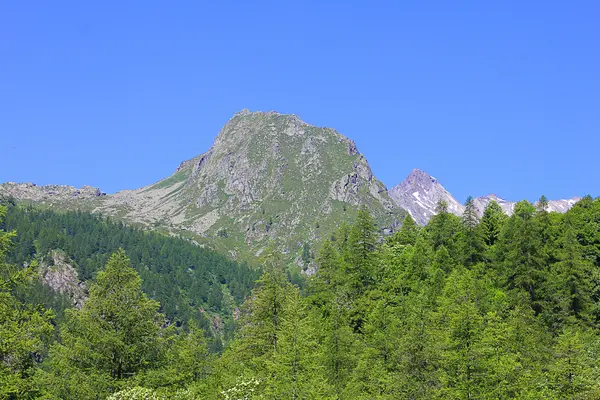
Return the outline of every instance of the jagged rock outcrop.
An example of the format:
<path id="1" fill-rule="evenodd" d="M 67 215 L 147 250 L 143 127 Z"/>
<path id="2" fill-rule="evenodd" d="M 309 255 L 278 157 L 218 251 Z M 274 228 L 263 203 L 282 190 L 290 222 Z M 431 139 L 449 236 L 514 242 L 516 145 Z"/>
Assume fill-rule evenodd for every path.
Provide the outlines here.
<path id="1" fill-rule="evenodd" d="M 494 194 L 490 194 L 485 196 L 481 196 L 473 199 L 476 211 L 479 216 L 482 216 L 484 211 L 488 204 L 492 201 L 496 201 L 502 209 L 507 215 L 512 215 L 513 208 L 516 202 L 511 202 L 501 198 Z"/>
<path id="2" fill-rule="evenodd" d="M 74 307 L 81 308 L 86 298 L 86 288 L 84 283 L 79 279 L 78 274 L 72 262 L 62 250 L 52 250 L 42 262 L 40 266 L 40 278 L 42 283 L 48 286 L 56 292 L 66 295 L 73 300 Z"/>

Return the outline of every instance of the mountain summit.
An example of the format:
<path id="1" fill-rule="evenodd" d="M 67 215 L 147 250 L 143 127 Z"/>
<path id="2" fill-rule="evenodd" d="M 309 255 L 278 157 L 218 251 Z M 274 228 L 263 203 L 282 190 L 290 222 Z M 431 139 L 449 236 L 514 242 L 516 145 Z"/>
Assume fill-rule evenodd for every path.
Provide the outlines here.
<path id="1" fill-rule="evenodd" d="M 445 201 L 448 205 L 448 211 L 460 216 L 465 209 L 436 179 L 420 169 L 414 169 L 402 182 L 390 190 L 389 194 L 400 207 L 408 211 L 416 222 L 421 225 L 425 225 L 435 213 L 436 204 L 440 201 Z"/>
<path id="2" fill-rule="evenodd" d="M 310 245 L 320 241 L 334 230 L 341 222 L 353 220 L 359 207 L 366 205 L 382 228 L 396 225 L 404 213 L 389 196 L 385 186 L 373 176 L 370 166 L 353 141 L 332 129 L 312 126 L 295 116 L 272 112 L 253 112 L 242 110 L 234 115 L 221 130 L 210 149 L 201 155 L 182 162 L 171 176 L 147 187 L 104 196 L 73 195 L 84 192 L 71 188 L 60 191 L 31 185 L 0 185 L 0 192 L 7 192 L 18 198 L 44 202 L 58 208 L 80 208 L 113 216 L 126 221 L 190 238 L 200 243 L 211 244 L 235 257 L 258 256 L 271 245 L 298 262 L 310 252 Z"/>
<path id="3" fill-rule="evenodd" d="M 354 142 L 332 129 L 315 127 L 304 122 L 294 115 L 286 115 L 273 112 L 253 112 L 243 110 L 234 115 L 222 129 L 211 148 L 205 153 L 182 163 L 172 176 L 148 187 L 131 192 L 117 193 L 102 209 L 108 212 L 119 206 L 123 207 L 125 218 L 148 224 L 166 225 L 177 231 L 186 231 L 206 237 L 215 237 L 223 242 L 229 242 L 229 248 L 239 248 L 238 244 L 244 243 L 255 255 L 259 255 L 272 239 L 279 242 L 284 253 L 296 253 L 306 243 L 315 241 L 330 233 L 334 226 L 354 215 L 358 207 L 365 205 L 383 225 L 391 226 L 402 212 L 388 195 L 385 186 L 375 178 L 365 157 L 358 151 Z"/>
<path id="4" fill-rule="evenodd" d="M 358 150 L 354 142 L 333 129 L 313 126 L 292 115 L 273 112 L 254 112 L 244 109 L 233 116 L 222 128 L 210 149 L 196 157 L 182 162 L 172 175 L 147 187 L 106 195 L 97 189 L 88 187 L 78 189 L 67 186 L 8 183 L 0 184 L 0 194 L 58 209 L 79 209 L 106 214 L 123 221 L 191 239 L 201 244 L 209 245 L 236 258 L 251 258 L 260 256 L 266 248 L 273 246 L 299 265 L 310 266 L 311 247 L 329 235 L 343 222 L 353 220 L 359 208 L 365 206 L 372 213 L 382 230 L 395 227 L 408 211 L 418 224 L 425 225 L 434 214 L 438 201 L 446 201 L 450 212 L 460 216 L 465 208 L 435 178 L 418 169 L 413 170 L 407 178 L 388 192 L 384 184 L 375 178 L 366 159 Z M 491 200 L 496 200 L 509 215 L 515 204 L 493 195 L 475 198 L 475 206 L 480 214 Z M 549 201 L 548 210 L 564 212 L 579 199 Z"/>

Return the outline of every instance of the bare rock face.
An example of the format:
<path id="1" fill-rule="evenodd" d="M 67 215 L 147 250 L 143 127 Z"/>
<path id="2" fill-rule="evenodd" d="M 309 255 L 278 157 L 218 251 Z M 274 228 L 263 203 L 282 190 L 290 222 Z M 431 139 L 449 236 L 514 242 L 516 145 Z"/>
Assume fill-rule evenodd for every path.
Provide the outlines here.
<path id="1" fill-rule="evenodd" d="M 59 250 L 52 250 L 48 256 L 46 261 L 42 263 L 40 270 L 40 276 L 42 283 L 48 286 L 58 293 L 65 294 L 71 298 L 76 308 L 81 308 L 86 298 L 86 291 L 85 284 L 79 278 L 76 270 L 73 266 L 73 262 L 69 260 L 65 253 Z"/>
<path id="2" fill-rule="evenodd" d="M 407 210 L 418 224 L 425 225 L 435 213 L 436 206 L 439 201 L 445 201 L 448 206 L 448 210 L 455 215 L 462 215 L 464 208 L 436 179 L 425 172 L 415 168 L 404 181 L 390 190 L 389 194 L 399 206 Z"/>
<path id="3" fill-rule="evenodd" d="M 546 211 L 563 213 L 569 210 L 575 204 L 583 198 L 580 197 L 574 197 L 570 199 L 556 200 L 550 200 L 546 209 Z"/>

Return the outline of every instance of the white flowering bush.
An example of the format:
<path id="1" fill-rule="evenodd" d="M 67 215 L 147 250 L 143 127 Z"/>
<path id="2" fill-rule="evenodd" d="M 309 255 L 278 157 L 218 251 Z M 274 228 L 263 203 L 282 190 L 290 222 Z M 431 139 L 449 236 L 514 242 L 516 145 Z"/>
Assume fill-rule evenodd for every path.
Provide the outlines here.
<path id="1" fill-rule="evenodd" d="M 199 400 L 192 393 L 190 390 L 181 390 L 174 392 L 154 391 L 154 390 L 141 387 L 134 387 L 136 388 L 127 389 L 113 394 L 106 400 Z"/>
<path id="2" fill-rule="evenodd" d="M 248 400 L 252 399 L 258 388 L 261 382 L 259 379 L 251 378 L 247 380 L 239 380 L 237 384 L 233 387 L 229 389 L 221 391 L 224 400 Z"/>
<path id="3" fill-rule="evenodd" d="M 167 400 L 164 396 L 157 394 L 154 390 L 140 387 L 136 387 L 126 390 L 120 391 L 109 396 L 107 400 Z"/>

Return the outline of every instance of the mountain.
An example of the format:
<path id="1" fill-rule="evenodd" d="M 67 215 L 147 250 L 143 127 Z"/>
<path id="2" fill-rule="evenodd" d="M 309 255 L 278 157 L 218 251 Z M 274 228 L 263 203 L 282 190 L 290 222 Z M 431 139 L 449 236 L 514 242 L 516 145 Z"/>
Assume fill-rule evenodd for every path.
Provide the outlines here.
<path id="1" fill-rule="evenodd" d="M 494 194 L 491 194 L 486 196 L 478 197 L 474 199 L 476 209 L 479 215 L 482 215 L 489 202 L 493 200 L 496 201 L 507 215 L 512 215 L 513 210 L 516 203 L 515 201 L 508 201 L 499 197 Z M 552 200 L 549 201 L 545 211 L 563 213 L 570 209 L 570 208 L 582 198 L 578 197 L 574 197 L 570 199 Z"/>
<path id="2" fill-rule="evenodd" d="M 436 179 L 420 169 L 414 169 L 401 183 L 391 189 L 389 192 L 390 197 L 395 201 L 398 206 L 408 211 L 416 222 L 421 225 L 425 225 L 435 213 L 436 204 L 440 201 L 445 201 L 448 205 L 448 210 L 454 214 L 461 215 L 464 210 L 462 204 L 455 199 Z"/>
<path id="3" fill-rule="evenodd" d="M 388 194 L 385 186 L 375 178 L 366 159 L 358 150 L 354 142 L 332 129 L 311 126 L 294 115 L 244 110 L 235 114 L 222 129 L 208 152 L 181 163 L 171 176 L 147 187 L 106 195 L 96 189 L 9 183 L 0 186 L 0 193 L 56 208 L 89 210 L 113 216 L 125 221 L 182 236 L 227 251 L 235 258 L 256 257 L 272 244 L 299 264 L 306 263 L 306 253 L 311 254 L 310 246 L 330 234 L 340 222 L 353 220 L 359 207 L 366 205 L 382 228 L 395 226 L 405 213 Z"/>
<path id="4" fill-rule="evenodd" d="M 416 222 L 421 225 L 425 225 L 435 213 L 437 203 L 441 200 L 446 202 L 448 206 L 448 211 L 459 216 L 464 212 L 464 206 L 451 195 L 436 179 L 420 169 L 414 169 L 405 180 L 391 189 L 389 194 L 398 206 L 408 211 Z M 496 201 L 507 215 L 511 215 L 515 206 L 516 202 L 503 199 L 494 194 L 474 198 L 475 208 L 479 216 L 482 216 L 485 209 L 491 201 Z M 581 199 L 579 196 L 574 198 L 565 200 L 550 200 L 546 209 L 549 213 L 553 211 L 563 213 L 572 207 L 575 203 Z"/>
<path id="5" fill-rule="evenodd" d="M 236 259 L 256 259 L 271 245 L 304 268 L 312 267 L 313 248 L 345 221 L 351 221 L 360 207 L 367 206 L 384 233 L 396 227 L 408 210 L 417 223 L 425 225 L 434 214 L 438 200 L 446 201 L 450 212 L 460 216 L 465 208 L 435 178 L 418 169 L 413 170 L 407 178 L 388 192 L 384 184 L 375 178 L 365 157 L 358 150 L 354 142 L 333 129 L 313 126 L 295 116 L 273 112 L 253 112 L 242 110 L 234 115 L 219 132 L 212 147 L 198 156 L 182 162 L 172 175 L 149 186 L 107 195 L 98 189 L 86 186 L 80 189 L 57 185 L 39 186 L 29 183 L 6 183 L 0 185 L 0 195 L 58 210 L 81 210 L 105 214 L 127 223 L 183 237 L 228 254 Z M 515 203 L 492 194 L 473 199 L 480 215 L 491 200 L 497 201 L 507 214 L 511 214 Z M 580 198 L 549 201 L 548 210 L 565 212 Z"/>

